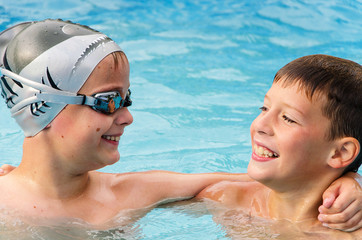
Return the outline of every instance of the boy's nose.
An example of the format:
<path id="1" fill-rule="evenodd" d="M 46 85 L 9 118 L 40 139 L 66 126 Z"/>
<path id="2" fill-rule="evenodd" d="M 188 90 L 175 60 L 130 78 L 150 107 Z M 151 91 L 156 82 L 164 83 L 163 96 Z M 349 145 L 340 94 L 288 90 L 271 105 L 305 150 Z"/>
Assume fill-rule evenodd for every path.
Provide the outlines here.
<path id="1" fill-rule="evenodd" d="M 272 127 L 273 123 L 273 119 L 271 114 L 267 112 L 268 113 L 263 113 L 258 116 L 253 122 L 254 128 L 257 133 L 263 135 L 267 135 L 272 136 L 273 134 L 273 129 Z"/>
<path id="2" fill-rule="evenodd" d="M 129 125 L 133 122 L 133 117 L 131 113 L 130 112 L 127 107 L 122 107 L 124 108 L 119 109 L 114 113 L 115 115 L 115 120 L 114 120 L 116 125 L 124 125 L 128 126 Z"/>

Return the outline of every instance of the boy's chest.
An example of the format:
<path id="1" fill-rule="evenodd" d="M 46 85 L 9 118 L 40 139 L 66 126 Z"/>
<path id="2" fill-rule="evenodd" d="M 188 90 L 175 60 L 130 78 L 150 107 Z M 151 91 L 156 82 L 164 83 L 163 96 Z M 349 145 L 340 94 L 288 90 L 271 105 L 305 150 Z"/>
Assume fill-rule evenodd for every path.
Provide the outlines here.
<path id="1" fill-rule="evenodd" d="M 102 197 L 103 192 L 99 192 L 100 196 L 92 197 L 87 196 L 69 200 L 51 198 L 43 196 L 27 189 L 18 186 L 14 183 L 10 188 L 10 185 L 0 179 L 0 190 L 4 192 L 0 196 L 0 214 L 5 214 L 12 218 L 20 218 L 26 222 L 30 221 L 36 225 L 35 222 L 39 221 L 39 224 L 51 222 L 57 222 L 63 219 L 77 219 L 88 223 L 97 225 L 109 222 L 120 214 L 124 213 L 124 216 L 128 216 L 127 211 L 123 211 L 127 206 L 127 204 L 123 204 L 109 195 Z"/>
<path id="2" fill-rule="evenodd" d="M 239 187 L 238 186 L 232 191 L 226 191 L 224 197 L 225 201 L 224 203 L 229 209 L 233 209 L 247 214 L 254 217 L 264 217 L 268 218 L 269 216 L 268 202 L 268 198 L 270 190 L 263 186 L 259 184 L 250 183 L 252 184 L 246 184 Z"/>

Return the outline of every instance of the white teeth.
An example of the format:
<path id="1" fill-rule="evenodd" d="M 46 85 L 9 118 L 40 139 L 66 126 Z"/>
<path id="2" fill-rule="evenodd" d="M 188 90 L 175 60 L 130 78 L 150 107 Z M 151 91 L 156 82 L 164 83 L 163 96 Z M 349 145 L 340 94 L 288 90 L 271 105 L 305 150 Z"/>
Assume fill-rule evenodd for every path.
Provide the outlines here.
<path id="1" fill-rule="evenodd" d="M 264 153 L 264 149 L 261 147 L 257 147 L 257 153 L 261 155 L 265 154 Z"/>
<path id="2" fill-rule="evenodd" d="M 260 156 L 265 157 L 278 157 L 280 156 L 276 153 L 272 152 L 265 148 L 260 146 L 255 146 L 254 148 L 254 152 Z"/>
<path id="3" fill-rule="evenodd" d="M 102 136 L 102 138 L 106 138 L 105 139 L 118 142 L 120 140 L 120 136 L 115 136 L 117 137 L 113 136 L 104 136 L 106 135 Z"/>

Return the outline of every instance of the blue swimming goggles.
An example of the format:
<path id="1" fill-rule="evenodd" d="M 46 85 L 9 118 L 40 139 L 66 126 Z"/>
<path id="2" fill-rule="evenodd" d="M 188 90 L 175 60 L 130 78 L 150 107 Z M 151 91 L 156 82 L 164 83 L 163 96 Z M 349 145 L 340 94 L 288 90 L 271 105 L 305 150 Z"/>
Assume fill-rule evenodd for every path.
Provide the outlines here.
<path id="1" fill-rule="evenodd" d="M 106 114 L 111 114 L 117 110 L 123 107 L 128 107 L 132 105 L 132 101 L 130 97 L 131 95 L 131 91 L 132 90 L 128 89 L 125 99 L 123 99 L 118 91 L 105 92 L 92 95 L 93 99 L 92 98 L 93 102 L 90 104 L 84 104 L 91 106 L 91 108 L 99 112 Z M 82 96 L 86 98 L 89 96 Z"/>
<path id="2" fill-rule="evenodd" d="M 124 100 L 118 91 L 114 91 L 98 93 L 88 96 L 71 92 L 59 90 L 50 86 L 40 83 L 32 81 L 10 71 L 4 68 L 0 68 L 1 74 L 6 76 L 25 85 L 29 86 L 38 90 L 40 90 L 33 95 L 17 103 L 11 107 L 11 113 L 14 113 L 27 106 L 33 103 L 42 102 L 47 102 L 65 104 L 87 105 L 96 111 L 105 114 L 112 114 L 117 110 L 123 107 L 128 107 L 132 105 L 132 101 L 130 97 L 132 91 L 128 90 Z"/>

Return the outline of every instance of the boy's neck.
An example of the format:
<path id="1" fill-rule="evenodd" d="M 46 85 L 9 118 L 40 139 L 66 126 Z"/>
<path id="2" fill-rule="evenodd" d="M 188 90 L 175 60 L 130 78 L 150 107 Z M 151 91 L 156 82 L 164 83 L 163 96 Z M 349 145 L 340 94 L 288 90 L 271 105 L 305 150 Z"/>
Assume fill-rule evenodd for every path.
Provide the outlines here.
<path id="1" fill-rule="evenodd" d="M 51 155 L 49 151 L 40 147 L 34 139 L 29 139 L 25 138 L 23 148 L 23 157 L 20 164 L 12 173 L 13 176 L 17 176 L 19 180 L 24 179 L 24 184 L 28 185 L 33 191 L 46 197 L 57 199 L 73 199 L 83 194 L 87 189 L 89 182 L 89 175 L 87 171 L 81 174 L 77 174 L 71 173 L 70 169 L 67 169 L 56 157 Z"/>
<path id="2" fill-rule="evenodd" d="M 308 171 L 295 173 L 293 176 L 287 175 L 282 178 L 273 178 L 256 180 L 271 190 L 267 199 L 268 213 L 269 217 L 273 219 L 279 219 L 277 220 L 286 219 L 295 222 L 303 221 L 309 219 L 315 219 L 317 222 L 317 217 L 319 213 L 318 209 L 323 200 L 323 194 L 333 181 L 334 181 L 341 176 L 343 169 L 331 168 L 328 164 L 324 168 L 320 168 L 318 172 Z"/>
<path id="3" fill-rule="evenodd" d="M 269 214 L 272 219 L 282 220 L 283 219 L 287 219 L 293 222 L 297 222 L 312 218 L 317 220 L 318 210 L 317 212 L 318 206 L 320 206 L 322 202 L 321 198 L 321 194 L 316 194 L 314 193 L 309 195 L 298 193 L 292 193 L 290 192 L 285 194 L 281 193 L 276 193 L 275 191 L 271 191 L 268 201 Z"/>
<path id="4" fill-rule="evenodd" d="M 284 191 L 283 192 L 274 190 L 271 191 L 269 196 L 268 201 L 269 214 L 271 218 L 276 219 L 287 219 L 293 222 L 297 222 L 304 221 L 310 219 L 315 219 L 317 223 L 317 217 L 319 213 L 318 208 L 322 203 L 322 197 L 323 193 L 334 179 L 338 178 L 332 175 L 328 178 L 325 174 L 324 177 L 318 180 L 312 180 L 308 182 L 304 182 L 297 187 L 292 190 Z"/>

